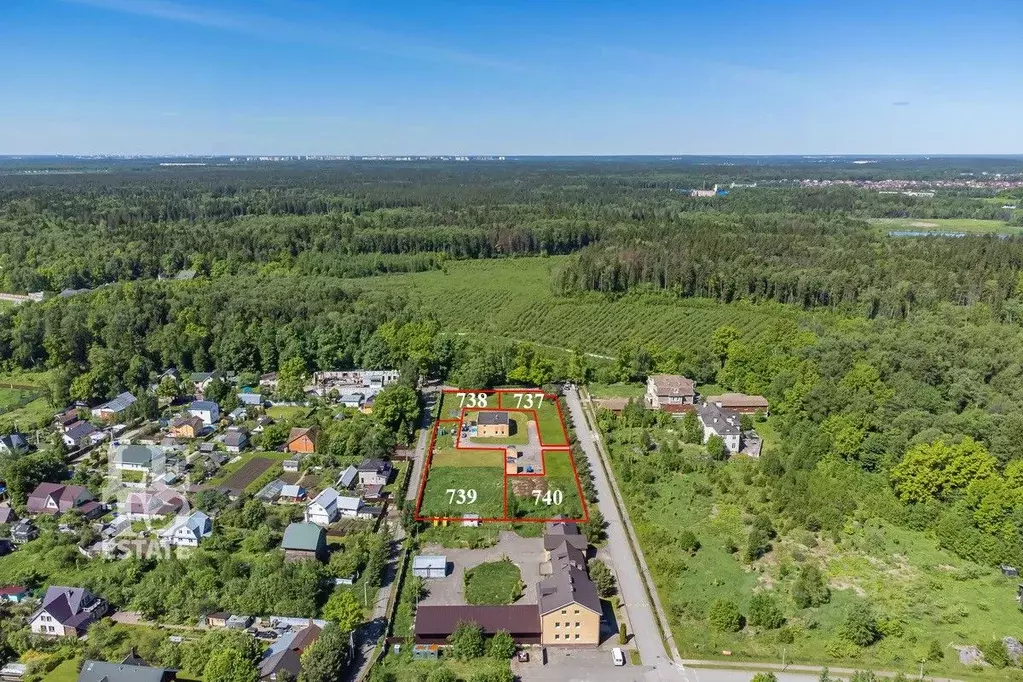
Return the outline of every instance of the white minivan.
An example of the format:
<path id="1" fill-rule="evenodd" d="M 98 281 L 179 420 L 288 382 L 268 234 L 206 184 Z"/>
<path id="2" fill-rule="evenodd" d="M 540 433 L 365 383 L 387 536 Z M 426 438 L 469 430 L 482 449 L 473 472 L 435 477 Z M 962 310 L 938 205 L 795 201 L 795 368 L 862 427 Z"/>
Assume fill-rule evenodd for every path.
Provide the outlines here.
<path id="1" fill-rule="evenodd" d="M 615 666 L 624 666 L 626 662 L 624 654 L 622 649 L 617 647 L 612 649 L 612 655 L 613 661 Z"/>

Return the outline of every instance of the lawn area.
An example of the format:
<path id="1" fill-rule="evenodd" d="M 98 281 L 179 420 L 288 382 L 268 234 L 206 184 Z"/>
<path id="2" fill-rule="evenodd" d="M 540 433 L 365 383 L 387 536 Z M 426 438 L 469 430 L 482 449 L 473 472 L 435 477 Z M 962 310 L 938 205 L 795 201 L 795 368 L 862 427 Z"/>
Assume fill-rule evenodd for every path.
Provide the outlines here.
<path id="1" fill-rule="evenodd" d="M 519 568 L 510 559 L 506 558 L 499 561 L 484 563 L 466 571 L 464 576 L 465 584 L 465 596 L 467 603 L 475 605 L 498 605 L 511 604 L 522 596 L 523 585 Z"/>
<path id="2" fill-rule="evenodd" d="M 637 383 L 625 383 L 607 384 L 591 383 L 587 385 L 587 390 L 593 398 L 635 398 L 640 399 L 644 397 L 646 390 L 646 385 Z"/>
<path id="3" fill-rule="evenodd" d="M 544 451 L 545 474 L 541 477 L 529 476 L 508 477 L 509 515 L 513 515 L 517 518 L 535 518 L 550 519 L 558 515 L 580 520 L 584 518 L 582 494 L 576 481 L 572 465 L 571 454 L 567 451 Z"/>
<path id="4" fill-rule="evenodd" d="M 443 657 L 437 661 L 412 661 L 410 650 L 401 654 L 389 654 L 374 666 L 374 676 L 395 682 L 418 682 L 433 677 L 433 671 L 443 668 L 451 672 L 457 680 L 468 680 L 482 674 L 484 679 L 492 679 L 493 675 L 508 670 L 510 663 L 506 660 L 497 660 L 489 658 L 481 658 L 468 661 L 458 661 L 452 658 Z M 436 679 L 447 679 L 445 676 Z"/>
<path id="5" fill-rule="evenodd" d="M 477 514 L 484 518 L 502 518 L 504 514 L 504 503 L 503 472 L 500 467 L 440 467 L 431 465 L 423 495 L 420 516 L 461 518 L 470 513 Z M 473 457 L 483 453 L 468 453 Z"/>
<path id="6" fill-rule="evenodd" d="M 1004 578 L 998 570 L 973 564 L 939 548 L 935 538 L 872 518 L 859 518 L 834 534 L 814 533 L 802 528 L 786 528 L 775 519 L 778 533 L 766 555 L 751 562 L 743 556 L 753 518 L 762 513 L 775 520 L 770 499 L 756 480 L 761 462 L 742 458 L 716 464 L 704 458 L 698 447 L 684 446 L 679 459 L 668 459 L 661 450 L 639 455 L 635 447 L 639 429 L 618 429 L 609 438 L 613 467 L 682 656 L 697 658 L 721 658 L 721 651 L 730 650 L 732 659 L 779 660 L 783 654 L 793 663 L 825 663 L 865 669 L 919 671 L 919 660 L 932 645 L 942 648 L 943 660 L 926 663 L 925 675 L 1004 679 L 1004 673 L 990 668 L 974 669 L 959 664 L 954 646 L 975 645 L 1023 631 L 1023 616 L 1015 601 L 1017 579 Z M 707 624 L 708 607 L 717 599 L 732 600 L 746 617 L 753 593 L 768 591 L 784 615 L 786 624 L 779 631 L 747 626 L 737 633 L 721 632 Z M 852 606 L 868 599 L 884 632 L 879 642 L 865 648 L 852 645 L 839 634 Z M 830 600 L 817 608 L 799 608 L 791 594 L 797 576 L 804 565 L 815 565 L 823 571 L 830 589 Z M 693 531 L 700 545 L 692 555 L 677 542 L 684 531 Z M 656 428 L 650 433 L 659 444 L 678 436 Z M 839 468 L 836 463 L 836 485 L 854 485 Z M 881 500 L 872 508 L 885 508 Z"/>
<path id="7" fill-rule="evenodd" d="M 42 428 L 49 424 L 55 411 L 45 398 L 44 386 L 48 378 L 48 372 L 30 372 L 18 371 L 0 375 L 0 433 L 12 430 L 15 424 L 22 430 Z"/>
<path id="8" fill-rule="evenodd" d="M 78 679 L 79 673 L 77 667 L 78 663 L 78 659 L 70 659 L 61 663 L 43 678 L 43 682 L 74 682 Z"/>
<path id="9" fill-rule="evenodd" d="M 280 420 L 291 421 L 300 420 L 305 418 L 309 415 L 311 408 L 303 406 L 274 406 L 266 409 L 266 415 L 276 421 Z"/>
<path id="10" fill-rule="evenodd" d="M 876 225 L 885 230 L 930 232 L 937 233 L 960 232 L 980 234 L 1008 234 L 1017 235 L 1023 233 L 1023 228 L 1011 226 L 1000 220 L 958 218 L 950 219 L 928 218 L 879 218 L 869 220 L 870 223 Z"/>
<path id="11" fill-rule="evenodd" d="M 528 431 L 527 427 L 528 415 L 523 412 L 509 412 L 509 437 L 471 437 L 473 444 L 514 445 L 528 445 Z M 476 422 L 479 418 L 480 412 L 466 412 L 465 422 Z"/>

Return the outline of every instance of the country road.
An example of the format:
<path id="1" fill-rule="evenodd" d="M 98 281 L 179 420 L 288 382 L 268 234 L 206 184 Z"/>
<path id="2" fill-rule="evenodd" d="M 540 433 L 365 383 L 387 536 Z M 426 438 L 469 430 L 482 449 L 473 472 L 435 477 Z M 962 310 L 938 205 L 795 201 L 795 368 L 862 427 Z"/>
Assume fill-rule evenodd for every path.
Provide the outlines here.
<path id="1" fill-rule="evenodd" d="M 566 399 L 574 425 L 578 441 L 590 463 L 598 496 L 598 506 L 607 523 L 608 544 L 607 550 L 613 561 L 618 579 L 619 588 L 644 666 L 648 668 L 647 680 L 681 680 L 685 678 L 665 649 L 655 615 L 655 609 L 644 587 L 642 575 L 630 548 L 625 523 L 615 503 L 612 489 L 576 389 L 566 390 Z"/>

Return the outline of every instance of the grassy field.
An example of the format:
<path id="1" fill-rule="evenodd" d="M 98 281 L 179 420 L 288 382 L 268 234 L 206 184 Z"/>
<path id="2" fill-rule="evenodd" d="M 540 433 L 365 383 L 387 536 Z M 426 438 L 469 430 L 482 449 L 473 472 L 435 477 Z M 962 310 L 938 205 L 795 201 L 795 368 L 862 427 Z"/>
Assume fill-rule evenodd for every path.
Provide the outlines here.
<path id="1" fill-rule="evenodd" d="M 666 294 L 634 294 L 613 300 L 596 293 L 567 297 L 556 296 L 551 289 L 551 270 L 564 261 L 562 257 L 450 262 L 445 270 L 387 276 L 352 281 L 354 287 L 399 291 L 412 297 L 426 310 L 436 315 L 444 327 L 452 333 L 530 342 L 551 347 L 574 349 L 596 354 L 612 355 L 623 345 L 656 344 L 664 348 L 708 343 L 714 330 L 726 324 L 737 327 L 745 337 L 753 337 L 771 328 L 779 319 L 807 319 L 808 315 L 780 305 L 722 304 L 707 300 L 683 299 Z M 488 311 L 487 315 L 479 315 L 480 308 Z"/>
<path id="2" fill-rule="evenodd" d="M 511 604 L 521 597 L 523 590 L 523 585 L 519 568 L 508 558 L 502 560 L 481 564 L 465 572 L 465 595 L 467 603 L 475 605 L 498 605 Z"/>
<path id="3" fill-rule="evenodd" d="M 632 383 L 604 384 L 598 384 L 592 383 L 587 385 L 587 390 L 593 398 L 628 398 L 643 399 L 647 388 L 644 384 Z"/>
<path id="4" fill-rule="evenodd" d="M 940 233 L 956 233 L 960 232 L 982 234 L 988 233 L 1017 235 L 1023 233 L 1023 228 L 1011 226 L 1000 220 L 994 220 L 959 218 L 952 219 L 888 218 L 879 218 L 868 221 L 886 230 L 913 231 Z"/>
<path id="5" fill-rule="evenodd" d="M 275 420 L 281 420 L 292 421 L 304 419 L 308 416 L 311 410 L 307 407 L 299 406 L 280 406 L 267 408 L 266 415 Z"/>
<path id="6" fill-rule="evenodd" d="M 44 396 L 44 387 L 49 375 L 44 372 L 19 372 L 0 374 L 0 434 L 14 429 L 15 425 L 22 430 L 45 427 L 50 421 L 55 411 Z"/>
<path id="7" fill-rule="evenodd" d="M 509 477 L 508 491 L 509 499 L 513 494 L 515 498 L 515 518 L 534 518 L 551 519 L 558 515 L 562 515 L 570 519 L 580 519 L 584 518 L 581 492 L 575 478 L 570 453 L 566 451 L 544 451 L 545 472 L 543 476 L 523 476 Z"/>
<path id="8" fill-rule="evenodd" d="M 497 392 L 486 391 L 470 388 L 465 391 L 455 392 L 443 392 L 441 400 L 440 419 L 460 419 L 463 408 L 479 407 L 484 408 L 495 408 L 499 406 L 499 398 Z"/>
<path id="9" fill-rule="evenodd" d="M 897 528 L 877 519 L 861 518 L 832 536 L 781 527 L 768 555 L 749 564 L 741 555 L 753 516 L 770 511 L 770 501 L 756 481 L 758 462 L 739 458 L 722 465 L 709 465 L 687 445 L 687 466 L 673 470 L 657 451 L 636 460 L 634 441 L 637 429 L 621 429 L 612 436 L 612 463 L 682 656 L 697 658 L 722 658 L 722 651 L 732 651 L 730 658 L 779 661 L 784 654 L 790 662 L 823 663 L 875 669 L 917 671 L 920 659 L 935 641 L 943 653 L 943 660 L 927 662 L 925 675 L 1008 679 L 1007 672 L 987 669 L 982 673 L 959 664 L 954 646 L 973 645 L 1023 633 L 1023 616 L 1015 601 L 1017 579 L 1004 578 L 998 570 L 970 563 L 938 548 L 934 537 Z M 752 595 L 758 591 L 771 591 L 787 620 L 780 631 L 746 627 L 738 634 L 716 631 L 707 622 L 707 609 L 716 598 L 734 601 L 745 616 Z M 885 629 L 885 636 L 872 646 L 859 648 L 838 636 L 851 605 L 868 598 Z M 801 565 L 814 564 L 824 571 L 832 594 L 829 602 L 817 608 L 798 608 L 790 594 Z M 701 546 L 693 555 L 679 550 L 677 540 L 682 530 L 692 530 Z M 657 472 L 644 482 L 636 466 Z M 662 431 L 654 431 L 655 441 L 676 436 Z M 625 461 L 632 461 L 630 474 L 625 474 Z"/>
<path id="10" fill-rule="evenodd" d="M 459 450 L 454 447 L 453 433 L 456 423 L 439 427 L 423 494 L 420 516 L 461 517 L 469 513 L 479 514 L 483 517 L 502 518 L 504 511 L 503 472 L 504 454 L 498 450 Z M 453 501 L 448 490 L 465 491 L 465 499 L 457 491 Z M 475 501 L 469 501 L 469 491 L 475 491 Z"/>

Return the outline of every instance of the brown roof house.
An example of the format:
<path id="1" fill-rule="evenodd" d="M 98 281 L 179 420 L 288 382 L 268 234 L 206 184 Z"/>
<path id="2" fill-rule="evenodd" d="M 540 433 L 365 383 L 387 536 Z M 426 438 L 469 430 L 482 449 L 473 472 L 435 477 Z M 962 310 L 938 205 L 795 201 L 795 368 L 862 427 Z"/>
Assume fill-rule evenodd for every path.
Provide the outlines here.
<path id="1" fill-rule="evenodd" d="M 44 482 L 39 484 L 35 490 L 29 495 L 26 506 L 29 513 L 55 515 L 71 511 L 77 512 L 88 518 L 94 518 L 103 514 L 103 507 L 96 499 L 94 495 L 84 487 L 78 486 Z"/>
<path id="2" fill-rule="evenodd" d="M 483 411 L 478 414 L 477 421 L 477 431 L 476 436 L 482 438 L 494 437 L 505 438 L 510 435 L 510 426 L 511 420 L 508 412 L 500 411 Z"/>
<path id="3" fill-rule="evenodd" d="M 681 375 L 673 375 L 660 374 L 648 376 L 645 400 L 648 409 L 662 410 L 676 413 L 681 412 L 692 411 L 696 398 L 695 386 L 693 381 Z"/>
<path id="4" fill-rule="evenodd" d="M 51 586 L 47 590 L 38 609 L 29 619 L 32 633 L 54 637 L 71 636 L 78 637 L 83 636 L 91 624 L 103 616 L 107 608 L 106 603 L 84 588 L 72 587 Z"/>
<path id="5" fill-rule="evenodd" d="M 507 630 L 516 642 L 523 644 L 538 644 L 541 639 L 540 621 L 536 604 L 524 604 L 522 605 L 490 606 L 457 606 L 451 605 L 419 606 L 416 611 L 414 632 L 416 644 L 448 644 L 447 639 L 461 622 L 474 622 L 482 628 L 485 636 L 492 636 L 501 630 Z"/>
<path id="6" fill-rule="evenodd" d="M 188 414 L 183 414 L 177 416 L 171 420 L 169 428 L 170 435 L 176 438 L 187 439 L 194 439 L 199 436 L 205 427 L 205 424 L 200 416 Z"/>
<path id="7" fill-rule="evenodd" d="M 288 452 L 300 454 L 306 454 L 315 453 L 319 434 L 319 428 L 314 426 L 307 428 L 292 428 L 286 443 L 286 448 Z"/>
<path id="8" fill-rule="evenodd" d="M 287 633 L 278 638 L 267 650 L 258 664 L 260 679 L 275 682 L 279 680 L 293 680 L 298 679 L 301 669 L 301 655 L 319 639 L 322 629 L 311 621 L 308 625 L 296 631 Z"/>
<path id="9" fill-rule="evenodd" d="M 718 396 L 706 397 L 705 402 L 709 404 L 713 404 L 720 408 L 722 408 L 743 414 L 762 413 L 766 416 L 768 414 L 769 404 L 768 400 L 762 396 L 756 395 L 750 395 L 739 393 L 726 393 Z"/>

